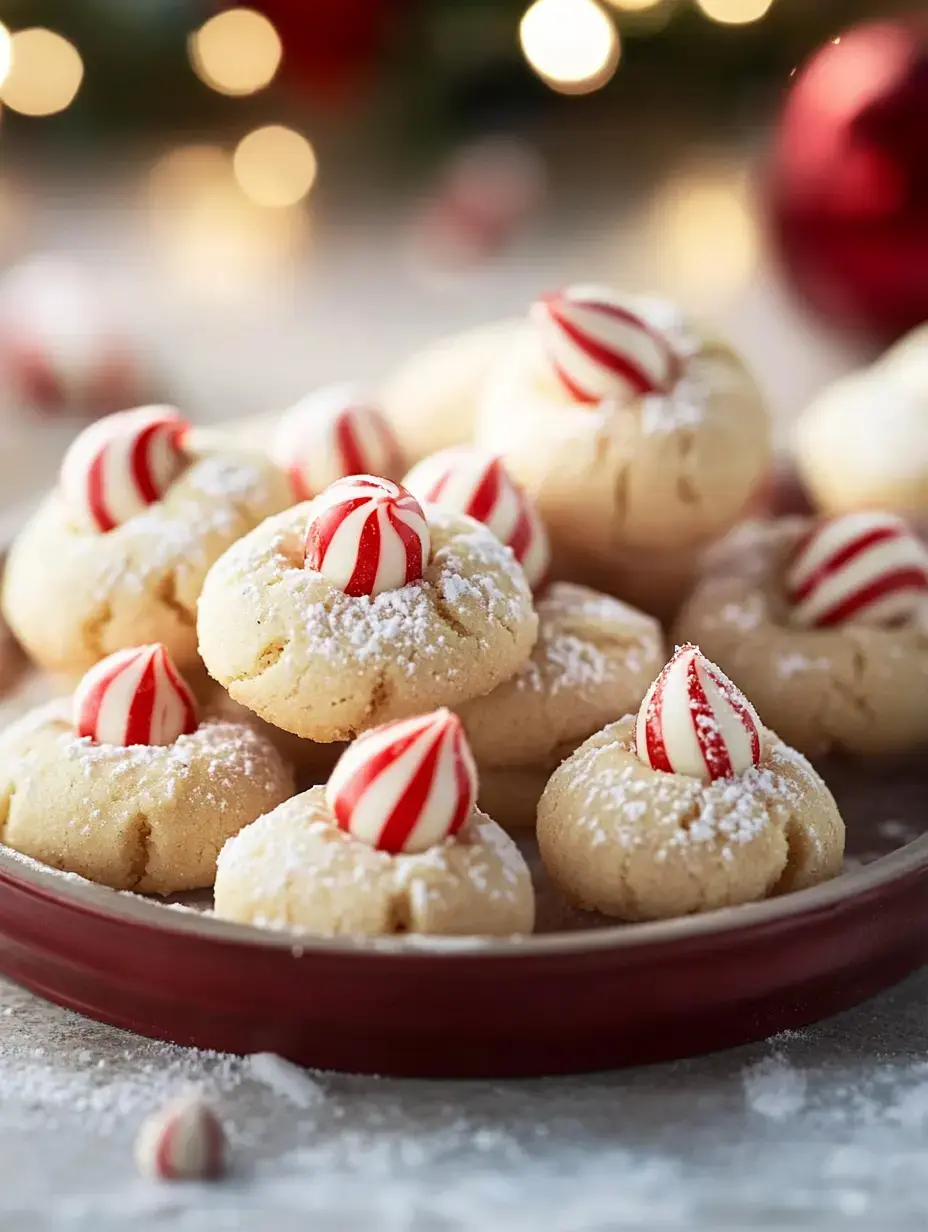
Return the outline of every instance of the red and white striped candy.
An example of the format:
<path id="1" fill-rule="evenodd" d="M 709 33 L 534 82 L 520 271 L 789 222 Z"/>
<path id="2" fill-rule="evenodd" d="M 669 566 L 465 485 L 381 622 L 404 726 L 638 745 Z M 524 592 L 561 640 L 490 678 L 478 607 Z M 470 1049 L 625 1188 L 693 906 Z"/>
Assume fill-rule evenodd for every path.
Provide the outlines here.
<path id="1" fill-rule="evenodd" d="M 187 463 L 181 444 L 189 426 L 173 408 L 154 406 L 116 413 L 94 423 L 78 436 L 65 455 L 60 474 L 61 492 L 72 513 L 83 524 L 105 534 L 160 500 Z"/>
<path id="2" fill-rule="evenodd" d="M 716 666 L 707 660 L 694 645 L 680 646 L 648 691 L 638 712 L 636 728 L 636 754 L 642 762 L 656 770 L 699 778 L 705 782 L 735 777 L 759 762 L 761 754 L 761 723 L 751 703 Z"/>
<path id="3" fill-rule="evenodd" d="M 195 731 L 198 725 L 197 706 L 192 692 L 180 676 L 163 644 L 154 644 L 118 651 L 101 661 L 88 671 L 78 685 L 73 700 L 73 722 L 78 735 L 91 738 L 95 743 L 120 746 L 141 745 L 171 745 L 180 735 Z"/>
<path id="4" fill-rule="evenodd" d="M 419 499 L 472 517 L 485 524 L 501 542 L 510 547 L 524 570 L 530 586 L 536 590 L 543 582 L 551 560 L 547 534 L 534 507 L 521 487 L 514 482 L 500 458 L 472 446 L 462 446 L 441 451 L 425 459 L 414 467 L 404 479 L 404 485 Z"/>
<path id="5" fill-rule="evenodd" d="M 218 1118 L 208 1105 L 196 1095 L 176 1097 L 143 1123 L 136 1141 L 135 1154 L 138 1167 L 144 1175 L 161 1180 L 197 1180 L 214 1179 L 222 1175 L 226 1166 L 226 1139 Z"/>
<path id="6" fill-rule="evenodd" d="M 667 337 L 646 320 L 632 298 L 620 296 L 609 288 L 596 285 L 574 285 L 542 297 L 531 307 L 530 314 L 546 355 L 561 382 L 576 401 L 589 404 L 609 398 L 627 399 L 632 396 L 668 392 L 679 375 L 679 361 Z"/>
<path id="7" fill-rule="evenodd" d="M 908 618 L 928 599 L 928 550 L 900 517 L 888 513 L 860 511 L 822 522 L 800 545 L 787 571 L 786 586 L 795 625 L 824 628 L 847 623 L 878 625 Z"/>
<path id="8" fill-rule="evenodd" d="M 402 457 L 399 444 L 382 410 L 360 391 L 347 383 L 325 387 L 308 395 L 282 416 L 276 428 L 270 452 L 277 464 L 289 474 L 297 500 L 311 499 L 340 478 L 358 474 L 371 474 L 393 479 L 402 472 Z"/>
<path id="9" fill-rule="evenodd" d="M 337 762 L 326 787 L 326 801 L 339 827 L 370 846 L 392 853 L 424 851 L 456 833 L 471 815 L 477 792 L 477 769 L 459 717 L 445 708 L 415 718 L 393 722 L 369 731 L 353 742 Z"/>
<path id="10" fill-rule="evenodd" d="M 313 501 L 305 541 L 305 567 L 321 573 L 346 594 L 375 596 L 385 591 L 399 589 L 421 577 L 430 555 L 430 533 L 422 508 L 413 495 L 397 483 L 369 475 L 356 475 L 337 481 Z"/>

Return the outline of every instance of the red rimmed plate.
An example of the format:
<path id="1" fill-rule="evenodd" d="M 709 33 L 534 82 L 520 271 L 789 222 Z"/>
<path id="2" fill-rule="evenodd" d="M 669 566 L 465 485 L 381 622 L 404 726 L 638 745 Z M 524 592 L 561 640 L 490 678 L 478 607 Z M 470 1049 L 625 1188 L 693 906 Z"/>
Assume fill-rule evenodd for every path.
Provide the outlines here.
<path id="1" fill-rule="evenodd" d="M 398 938 L 348 941 L 298 937 L 229 924 L 199 913 L 119 893 L 47 869 L 0 847 L 0 971 L 39 994 L 95 1018 L 154 1037 L 232 1052 L 272 1051 L 309 1066 L 373 1073 L 422 1076 L 499 1076 L 573 1072 L 676 1058 L 745 1042 L 813 1021 L 866 998 L 928 960 L 928 834 L 814 889 L 751 905 L 655 924 L 585 928 L 514 940 Z M 907 824 L 867 804 L 881 786 L 854 795 L 872 824 L 857 826 L 853 847 L 862 854 L 905 837 Z"/>

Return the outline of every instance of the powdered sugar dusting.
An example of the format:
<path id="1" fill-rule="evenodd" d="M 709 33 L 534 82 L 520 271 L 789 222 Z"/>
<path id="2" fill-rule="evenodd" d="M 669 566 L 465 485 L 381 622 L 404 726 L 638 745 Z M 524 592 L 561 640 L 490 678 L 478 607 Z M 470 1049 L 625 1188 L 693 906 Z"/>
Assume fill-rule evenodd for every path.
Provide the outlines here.
<path id="1" fill-rule="evenodd" d="M 806 1098 L 807 1079 L 805 1074 L 791 1065 L 781 1053 L 775 1053 L 746 1068 L 742 1076 L 746 1101 L 751 1110 L 760 1115 L 775 1120 L 782 1120 L 796 1115 L 804 1106 Z"/>

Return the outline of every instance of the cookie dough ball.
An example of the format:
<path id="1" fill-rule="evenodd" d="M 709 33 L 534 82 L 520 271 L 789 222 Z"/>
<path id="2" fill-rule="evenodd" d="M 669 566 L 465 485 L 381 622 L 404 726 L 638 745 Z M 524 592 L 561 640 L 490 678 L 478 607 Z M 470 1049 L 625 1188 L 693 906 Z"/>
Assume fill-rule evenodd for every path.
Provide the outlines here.
<path id="1" fill-rule="evenodd" d="M 514 673 L 529 654 L 537 633 L 537 619 L 524 575 L 511 554 L 486 528 L 472 519 L 427 507 L 432 552 L 420 580 L 373 597 L 347 595 L 321 573 L 304 567 L 304 535 L 312 501 L 270 519 L 227 552 L 210 571 L 199 604 L 200 651 L 209 672 L 238 701 L 275 726 L 305 738 L 325 742 L 344 740 L 372 726 L 444 705 L 452 707 L 487 692 Z"/>
<path id="2" fill-rule="evenodd" d="M 579 401 L 559 377 L 546 334 L 533 323 L 522 327 L 488 377 L 476 427 L 477 443 L 502 453 L 511 471 L 535 500 L 551 537 L 555 575 L 609 590 L 662 616 L 673 610 L 692 582 L 698 550 L 731 529 L 767 478 L 771 465 L 771 428 L 764 398 L 740 357 L 727 345 L 710 337 L 666 303 L 626 297 L 651 337 L 659 337 L 673 356 L 664 392 L 610 394 L 601 401 Z M 608 307 L 612 293 L 593 288 Z"/>
<path id="3" fill-rule="evenodd" d="M 507 827 L 534 826 L 537 803 L 554 768 L 584 740 L 614 718 L 636 710 L 665 657 L 659 622 L 613 598 L 570 583 L 554 583 L 538 599 L 539 634 L 530 657 L 517 673 L 489 694 L 457 708 L 479 768 L 481 807 Z"/>
<path id="4" fill-rule="evenodd" d="M 289 797 L 293 789 L 292 775 L 274 748 L 246 726 L 205 720 L 195 731 L 165 746 L 96 744 L 76 734 L 67 703 L 55 702 L 27 716 L 0 736 L 0 831 L 4 844 L 45 864 L 119 890 L 166 894 L 212 886 L 218 853 L 228 838 Z"/>
<path id="5" fill-rule="evenodd" d="M 324 788 L 314 787 L 263 816 L 227 843 L 219 857 L 215 890 L 215 913 L 222 918 L 274 928 L 290 928 L 323 935 L 388 935 L 408 932 L 453 935 L 505 935 L 531 932 L 534 924 L 534 897 L 530 873 L 514 842 L 491 820 L 477 809 L 455 837 L 421 853 L 396 855 L 370 847 L 337 827 L 326 805 Z"/>
<path id="6" fill-rule="evenodd" d="M 830 792 L 805 759 L 765 729 L 760 763 L 738 777 L 706 783 L 692 777 L 655 770 L 639 761 L 634 750 L 635 718 L 630 715 L 587 740 L 553 775 L 539 804 L 537 833 L 541 857 L 552 880 L 571 901 L 584 908 L 631 921 L 663 919 L 735 905 L 817 884 L 838 874 L 843 860 L 844 826 Z"/>
<path id="7" fill-rule="evenodd" d="M 518 328 L 518 322 L 506 320 L 474 328 L 441 340 L 416 353 L 387 378 L 381 391 L 385 409 L 409 465 L 441 449 L 469 442 L 472 437 L 475 416 L 487 374 L 505 351 Z"/>
<path id="8" fill-rule="evenodd" d="M 71 678 L 117 649 L 149 642 L 163 642 L 182 671 L 197 664 L 196 602 L 209 567 L 230 545 L 270 515 L 289 506 L 291 499 L 286 478 L 269 462 L 256 455 L 226 451 L 196 456 L 160 499 L 104 534 L 79 526 L 59 490 L 48 497 L 12 545 L 4 574 L 2 608 L 11 629 L 38 665 Z"/>
<path id="9" fill-rule="evenodd" d="M 848 623 L 824 628 L 800 628 L 790 621 L 785 585 L 788 563 L 813 524 L 809 519 L 790 518 L 771 523 L 748 524 L 717 549 L 709 563 L 707 573 L 680 613 L 674 629 L 677 641 L 695 641 L 752 700 L 763 718 L 789 743 L 812 757 L 831 751 L 874 754 L 905 751 L 928 743 L 928 602 L 923 602 L 915 618 L 887 627 Z"/>
<path id="10" fill-rule="evenodd" d="M 913 345 L 912 349 L 889 355 L 876 365 L 836 381 L 810 403 L 795 426 L 793 444 L 798 471 L 815 504 L 825 513 L 836 514 L 864 508 L 889 509 L 920 519 L 928 518 L 928 356 Z"/>

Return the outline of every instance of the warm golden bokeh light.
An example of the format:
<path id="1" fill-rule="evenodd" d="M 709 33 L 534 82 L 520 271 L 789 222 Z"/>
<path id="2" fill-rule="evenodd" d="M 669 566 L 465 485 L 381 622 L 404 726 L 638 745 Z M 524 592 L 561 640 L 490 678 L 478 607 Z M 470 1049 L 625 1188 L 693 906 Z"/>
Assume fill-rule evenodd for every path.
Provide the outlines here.
<path id="1" fill-rule="evenodd" d="M 303 210 L 263 209 L 245 196 L 235 179 L 231 155 L 216 145 L 187 145 L 168 152 L 151 168 L 145 184 L 149 221 L 158 250 L 175 285 L 196 302 L 225 305 L 243 302 L 275 284 L 306 244 L 307 222 Z"/>
<path id="2" fill-rule="evenodd" d="M 267 86 L 276 74 L 282 58 L 281 41 L 271 21 L 261 13 L 247 8 L 232 8 L 219 13 L 206 22 L 189 40 L 188 49 L 192 66 L 202 81 L 217 92 L 238 96 L 251 94 Z"/>
<path id="3" fill-rule="evenodd" d="M 589 93 L 601 87 L 613 76 L 619 60 L 620 46 L 618 33 L 612 20 L 593 0 L 536 0 L 522 17 L 519 29 L 521 47 L 527 61 L 540 77 L 555 90 L 566 93 Z"/>
<path id="4" fill-rule="evenodd" d="M 741 167 L 709 164 L 680 172 L 665 183 L 648 210 L 647 233 L 655 271 L 662 286 L 667 286 L 688 302 L 704 306 L 724 303 L 740 290 L 756 268 L 759 252 L 758 226 Z"/>
<path id="5" fill-rule="evenodd" d="M 15 111 L 29 116 L 47 116 L 61 111 L 68 107 L 78 92 L 83 76 L 83 63 L 77 49 L 65 38 L 45 28 L 35 27 L 16 32 L 11 39 L 11 61 L 6 79 L 0 87 L 0 101 Z"/>
<path id="6" fill-rule="evenodd" d="M 697 5 L 707 17 L 722 24 L 738 25 L 752 23 L 762 18 L 772 6 L 773 0 L 696 0 Z"/>
<path id="7" fill-rule="evenodd" d="M 316 177 L 317 161 L 312 147 L 305 137 L 291 129 L 278 125 L 270 125 L 252 131 L 239 142 L 233 157 L 234 173 L 240 187 L 251 200 L 262 206 L 283 207 L 295 204 L 308 193 Z"/>
<path id="8" fill-rule="evenodd" d="M 8 29 L 0 22 L 0 86 L 6 79 L 10 70 L 12 58 L 12 41 Z"/>
<path id="9" fill-rule="evenodd" d="M 605 0 L 608 4 L 617 9 L 624 12 L 642 12 L 655 7 L 663 2 L 663 0 Z"/>

